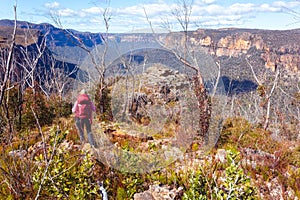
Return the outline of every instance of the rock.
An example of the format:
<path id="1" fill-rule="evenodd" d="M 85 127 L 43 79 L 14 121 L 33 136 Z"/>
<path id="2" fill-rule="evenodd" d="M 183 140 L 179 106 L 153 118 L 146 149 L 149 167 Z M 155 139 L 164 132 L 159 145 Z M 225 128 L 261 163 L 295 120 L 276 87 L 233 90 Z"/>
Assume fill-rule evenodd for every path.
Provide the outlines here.
<path id="1" fill-rule="evenodd" d="M 82 148 L 82 151 L 88 154 L 90 154 L 94 156 L 98 155 L 97 154 L 97 149 L 93 146 L 88 143 L 85 143 Z"/>
<path id="2" fill-rule="evenodd" d="M 148 190 L 141 193 L 136 193 L 134 196 L 134 200 L 170 200 L 179 199 L 183 191 L 183 189 L 182 187 L 176 188 L 170 188 L 170 187 L 165 185 L 161 186 L 157 184 L 153 185 L 150 185 L 149 189 Z"/>
<path id="3" fill-rule="evenodd" d="M 279 182 L 277 178 L 272 179 L 269 183 L 268 181 L 266 184 L 269 190 L 269 194 L 272 199 L 278 199 L 282 200 L 285 199 L 282 194 L 283 189 L 281 184 Z"/>
<path id="4" fill-rule="evenodd" d="M 254 169 L 255 169 L 257 165 L 267 166 L 272 167 L 278 162 L 278 160 L 275 155 L 269 153 L 264 151 L 252 149 L 250 148 L 243 148 L 241 152 L 242 152 L 243 156 L 242 163 L 243 163 L 250 166 Z"/>
<path id="5" fill-rule="evenodd" d="M 285 197 L 289 197 L 287 198 L 290 199 L 299 200 L 299 199 L 296 195 L 294 190 L 292 188 L 288 187 L 286 192 L 285 193 Z"/>
<path id="6" fill-rule="evenodd" d="M 26 150 L 15 150 L 11 151 L 7 154 L 10 156 L 15 158 L 24 159 L 27 153 Z"/>
<path id="7" fill-rule="evenodd" d="M 69 151 L 72 150 L 73 146 L 74 146 L 73 141 L 64 140 L 60 145 L 60 147 L 64 149 Z"/>
<path id="8" fill-rule="evenodd" d="M 38 142 L 34 144 L 35 145 L 29 147 L 27 151 L 28 151 L 28 155 L 30 155 L 32 157 L 37 156 L 35 155 L 43 154 L 45 149 L 47 150 L 49 148 L 49 144 L 46 144 L 41 141 Z"/>
<path id="9" fill-rule="evenodd" d="M 215 154 L 215 159 L 221 162 L 221 163 L 225 163 L 226 161 L 226 159 L 227 153 L 225 149 L 218 149 L 216 155 Z"/>
<path id="10" fill-rule="evenodd" d="M 170 147 L 163 145 L 162 147 L 164 155 L 165 161 L 169 161 L 167 162 L 178 160 L 183 160 L 184 157 L 183 154 L 182 150 L 181 152 L 179 148 L 175 147 Z"/>
<path id="11" fill-rule="evenodd" d="M 112 142 L 127 141 L 134 141 L 138 143 L 139 142 L 147 142 L 149 140 L 153 140 L 153 137 L 144 133 L 140 132 L 135 132 L 137 131 L 131 130 L 126 132 L 126 130 L 117 130 L 115 131 L 110 133 L 110 135 Z"/>
<path id="12" fill-rule="evenodd" d="M 138 193 L 134 195 L 134 200 L 155 200 L 151 193 L 152 192 L 146 191 L 142 193 Z"/>

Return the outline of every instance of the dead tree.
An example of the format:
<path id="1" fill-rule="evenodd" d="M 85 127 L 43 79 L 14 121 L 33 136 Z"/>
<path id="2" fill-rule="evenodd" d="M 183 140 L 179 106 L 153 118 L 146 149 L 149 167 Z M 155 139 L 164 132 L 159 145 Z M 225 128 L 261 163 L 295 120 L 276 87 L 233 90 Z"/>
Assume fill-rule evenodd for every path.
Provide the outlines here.
<path id="1" fill-rule="evenodd" d="M 28 26 L 28 31 L 24 31 L 26 41 L 27 40 L 34 40 L 33 44 L 29 45 L 25 45 L 24 47 L 20 47 L 20 54 L 21 60 L 18 61 L 18 65 L 22 67 L 22 69 L 24 72 L 24 83 L 27 85 L 25 86 L 31 88 L 34 94 L 35 94 L 35 89 L 39 87 L 37 84 L 37 80 L 40 75 L 38 72 L 39 63 L 46 50 L 46 37 L 47 33 L 43 35 L 32 35 L 37 33 L 32 33 L 32 32 Z"/>
<path id="2" fill-rule="evenodd" d="M 253 75 L 258 85 L 258 89 L 257 90 L 261 98 L 262 104 L 261 104 L 265 112 L 264 120 L 263 125 L 264 130 L 267 130 L 269 126 L 270 122 L 271 103 L 272 102 L 271 99 L 277 86 L 280 73 L 279 67 L 276 66 L 275 69 L 275 74 L 273 83 L 271 88 L 269 89 L 268 90 L 264 84 L 264 81 L 266 80 L 259 80 L 259 79 L 254 71 L 253 67 L 247 58 L 246 57 L 246 61 L 249 66 L 251 69 Z"/>
<path id="3" fill-rule="evenodd" d="M 196 95 L 199 111 L 199 122 L 200 136 L 206 140 L 210 123 L 211 115 L 211 101 L 204 83 L 204 78 L 200 69 L 198 65 L 198 61 L 195 55 L 194 49 L 190 46 L 189 39 L 188 31 L 190 23 L 190 18 L 192 11 L 192 0 L 180 0 L 178 6 L 172 12 L 173 18 L 174 16 L 183 31 L 183 40 L 177 49 L 172 48 L 167 46 L 167 45 L 160 41 L 158 41 L 162 46 L 174 53 L 177 58 L 185 67 L 190 69 L 194 72 L 190 81 L 191 81 L 195 95 Z M 148 22 L 154 34 L 155 32 L 146 12 L 146 10 L 144 10 Z M 167 19 L 164 25 L 167 28 L 171 27 Z M 169 30 L 171 35 L 173 34 L 170 29 Z M 183 51 L 178 49 L 181 48 L 183 47 Z"/>
<path id="4" fill-rule="evenodd" d="M 105 73 L 107 68 L 106 63 L 106 57 L 108 49 L 108 33 L 111 17 L 111 13 L 109 8 L 106 8 L 102 14 L 102 18 L 104 22 L 105 26 L 105 33 L 98 33 L 103 43 L 103 49 L 100 50 L 96 45 L 94 49 L 91 49 L 85 45 L 83 41 L 75 34 L 71 31 L 67 29 L 64 29 L 59 16 L 54 13 L 51 14 L 51 17 L 56 25 L 65 31 L 65 34 L 71 37 L 72 41 L 76 41 L 74 44 L 86 52 L 90 60 L 93 67 L 96 70 L 87 74 L 89 82 L 89 84 L 91 83 L 97 88 L 95 96 L 98 101 L 100 101 L 99 105 L 99 109 L 96 111 L 100 111 L 100 115 L 104 113 L 105 96 L 107 87 L 105 80 Z"/>
<path id="5" fill-rule="evenodd" d="M 43 93 L 49 98 L 52 93 L 57 94 L 60 100 L 64 99 L 63 98 L 64 93 L 69 89 L 68 86 L 71 82 L 71 78 L 70 77 L 76 73 L 78 69 L 78 65 L 73 68 L 69 68 L 67 63 L 56 60 L 51 54 L 47 54 L 42 58 L 43 65 L 48 66 L 47 68 L 43 68 L 39 69 L 39 74 L 43 74 L 44 75 L 39 77 L 39 86 Z"/>
<path id="6" fill-rule="evenodd" d="M 0 75 L 1 80 L 0 85 L 0 105 L 2 104 L 4 96 L 5 91 L 8 89 L 8 86 L 13 69 L 13 55 L 14 51 L 16 34 L 17 26 L 17 19 L 16 10 L 16 6 L 14 6 L 14 10 L 15 18 L 14 25 L 11 42 L 9 48 L 7 52 L 7 57 L 3 59 L 3 62 L 0 70 L 2 71 L 1 74 L 2 74 L 3 72 L 4 76 Z"/>

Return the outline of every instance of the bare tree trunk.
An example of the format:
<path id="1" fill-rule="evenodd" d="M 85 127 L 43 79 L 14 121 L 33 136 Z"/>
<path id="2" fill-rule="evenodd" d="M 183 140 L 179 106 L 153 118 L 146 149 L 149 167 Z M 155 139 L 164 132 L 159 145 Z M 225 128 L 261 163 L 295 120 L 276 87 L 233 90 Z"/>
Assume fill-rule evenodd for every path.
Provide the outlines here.
<path id="1" fill-rule="evenodd" d="M 200 136 L 204 138 L 204 139 L 208 139 L 206 137 L 207 135 L 210 123 L 211 113 L 211 103 L 210 99 L 207 94 L 207 91 L 203 83 L 203 81 L 200 73 L 196 76 L 195 76 L 193 81 L 194 83 L 194 90 L 198 103 L 200 119 L 199 120 Z"/>
<path id="2" fill-rule="evenodd" d="M 207 91 L 204 84 L 204 80 L 201 72 L 199 68 L 196 63 L 190 63 L 188 60 L 189 49 L 188 40 L 189 39 L 188 34 L 188 30 L 190 22 L 190 18 L 192 10 L 192 5 L 193 1 L 189 0 L 179 0 L 179 6 L 172 11 L 172 15 L 176 18 L 184 33 L 184 42 L 183 46 L 184 50 L 183 55 L 181 55 L 175 51 L 167 47 L 162 42 L 158 41 L 158 43 L 165 47 L 174 53 L 178 60 L 186 67 L 192 69 L 195 73 L 193 76 L 191 81 L 193 85 L 193 89 L 195 93 L 198 102 L 199 112 L 200 117 L 199 122 L 200 136 L 207 140 L 207 134 L 209 129 L 211 114 L 211 101 L 208 96 Z M 144 8 L 144 13 L 153 33 L 155 33 L 151 23 L 149 19 L 145 9 Z M 172 27 L 168 23 L 164 24 L 168 27 Z"/>
<path id="3" fill-rule="evenodd" d="M 96 45 L 96 48 L 95 46 L 96 56 L 93 51 L 88 48 L 83 42 L 83 41 L 70 31 L 66 29 L 64 29 L 64 31 L 79 43 L 75 44 L 77 46 L 84 50 L 88 55 L 91 60 L 92 64 L 96 71 L 98 76 L 93 85 L 97 87 L 95 95 L 95 98 L 98 102 L 97 107 L 97 111 L 101 114 L 105 113 L 105 105 L 107 100 L 106 91 L 104 91 L 108 89 L 105 80 L 105 74 L 107 66 L 106 65 L 106 61 L 105 59 L 107 54 L 108 48 L 108 43 L 107 39 L 108 33 L 111 17 L 110 9 L 109 8 L 105 8 L 102 16 L 105 26 L 105 30 L 106 28 L 105 34 L 103 34 L 99 33 L 103 43 L 104 47 L 104 51 L 99 55 L 97 54 L 98 50 Z M 59 16 L 52 15 L 51 17 L 56 24 L 63 29 Z M 100 63 L 97 59 L 97 57 L 100 58 Z M 89 75 L 89 80 L 91 77 L 89 73 Z M 110 2 L 111 1 L 106 2 L 109 4 Z"/>
<path id="4" fill-rule="evenodd" d="M 15 45 L 15 41 L 17 25 L 17 19 L 16 10 L 16 6 L 14 6 L 14 12 L 15 18 L 14 23 L 14 27 L 12 35 L 12 41 L 10 45 L 9 51 L 8 52 L 8 56 L 7 58 L 5 71 L 2 83 L 0 87 L 0 105 L 2 104 L 4 96 L 5 90 L 6 90 L 8 86 L 7 85 L 10 79 L 11 74 L 13 67 L 12 65 L 13 55 Z"/>
<path id="5" fill-rule="evenodd" d="M 259 80 L 254 71 L 253 67 L 246 57 L 246 61 L 247 63 L 250 67 L 254 77 L 259 86 L 262 91 L 261 92 L 262 101 L 266 101 L 265 102 L 263 105 L 263 107 L 265 111 L 265 113 L 263 125 L 264 130 L 267 130 L 269 126 L 270 121 L 271 103 L 271 98 L 277 85 L 280 72 L 278 67 L 276 67 L 276 72 L 272 87 L 268 93 L 267 92 L 264 85 L 263 86 L 263 81 Z"/>
<path id="6" fill-rule="evenodd" d="M 272 88 L 270 92 L 267 97 L 267 105 L 266 116 L 264 124 L 264 130 L 267 130 L 269 126 L 270 115 L 271 99 L 273 93 L 277 84 L 279 75 L 279 69 L 276 70 L 275 80 L 274 80 Z"/>

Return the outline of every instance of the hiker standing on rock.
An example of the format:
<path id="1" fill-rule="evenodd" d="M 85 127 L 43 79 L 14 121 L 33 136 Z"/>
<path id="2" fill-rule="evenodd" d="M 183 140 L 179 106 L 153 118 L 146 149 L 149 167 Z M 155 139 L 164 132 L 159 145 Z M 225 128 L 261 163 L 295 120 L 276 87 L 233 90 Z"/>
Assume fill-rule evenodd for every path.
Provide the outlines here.
<path id="1" fill-rule="evenodd" d="M 75 113 L 75 122 L 77 129 L 78 129 L 81 143 L 85 143 L 84 134 L 84 129 L 85 127 L 88 136 L 88 140 L 90 144 L 90 145 L 94 146 L 94 141 L 91 129 L 92 119 L 92 112 L 95 112 L 96 110 L 95 106 L 91 100 L 89 96 L 83 88 L 77 98 L 77 100 L 74 104 L 73 109 L 72 107 L 72 112 Z"/>

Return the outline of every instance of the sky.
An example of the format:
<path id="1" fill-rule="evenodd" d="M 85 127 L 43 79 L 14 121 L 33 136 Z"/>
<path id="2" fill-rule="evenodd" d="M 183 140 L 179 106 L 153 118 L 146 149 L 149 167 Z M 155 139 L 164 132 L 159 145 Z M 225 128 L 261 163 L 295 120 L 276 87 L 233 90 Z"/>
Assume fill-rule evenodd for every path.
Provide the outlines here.
<path id="1" fill-rule="evenodd" d="M 80 31 L 96 32 L 105 32 L 105 24 L 103 18 L 103 14 L 106 9 L 109 20 L 109 25 L 108 32 L 115 33 L 142 32 L 146 32 L 150 30 L 149 21 L 156 31 L 163 31 L 167 27 L 173 31 L 182 30 L 178 22 L 172 13 L 183 0 L 99 0 L 5 0 L 0 0 L 0 19 L 14 19 L 13 5 L 17 5 L 17 20 L 26 21 L 33 23 L 49 23 L 56 26 L 55 19 L 60 21 L 61 28 L 68 28 Z M 253 28 L 279 30 L 300 28 L 300 0 L 289 0 L 285 1 L 279 0 L 215 0 L 194 0 L 190 17 L 189 30 L 195 30 L 199 28 Z M 145 12 L 146 12 L 149 20 L 148 21 Z M 193 0 L 184 0 L 190 2 Z"/>

